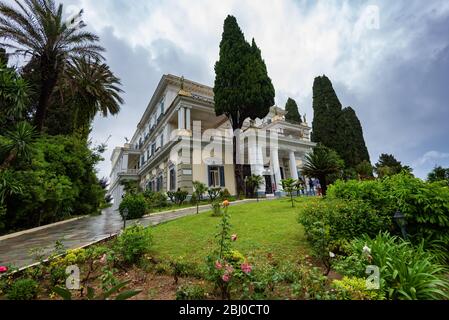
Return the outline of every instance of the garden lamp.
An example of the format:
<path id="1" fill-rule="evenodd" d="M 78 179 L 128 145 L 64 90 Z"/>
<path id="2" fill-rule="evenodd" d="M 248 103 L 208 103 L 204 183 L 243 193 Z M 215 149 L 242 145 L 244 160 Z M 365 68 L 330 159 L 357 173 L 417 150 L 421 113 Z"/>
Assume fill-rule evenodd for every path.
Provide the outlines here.
<path id="1" fill-rule="evenodd" d="M 127 208 L 126 207 L 123 211 L 124 228 L 125 230 L 126 228 L 126 222 L 128 215 L 129 212 Z"/>
<path id="2" fill-rule="evenodd" d="M 406 224 L 407 224 L 405 216 L 402 212 L 398 211 L 397 211 L 394 216 L 394 219 L 399 227 L 400 227 L 404 239 L 407 239 L 408 237 L 406 230 Z"/>

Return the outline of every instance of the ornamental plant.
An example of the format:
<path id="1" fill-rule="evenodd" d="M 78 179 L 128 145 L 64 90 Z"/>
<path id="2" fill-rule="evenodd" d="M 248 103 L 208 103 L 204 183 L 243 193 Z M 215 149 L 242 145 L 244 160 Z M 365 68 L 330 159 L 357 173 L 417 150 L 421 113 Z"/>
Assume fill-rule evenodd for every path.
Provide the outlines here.
<path id="1" fill-rule="evenodd" d="M 231 290 L 233 286 L 239 286 L 250 279 L 253 268 L 251 264 L 249 264 L 245 256 L 236 250 L 232 249 L 232 244 L 238 240 L 238 235 L 231 233 L 230 217 L 228 211 L 229 201 L 225 200 L 223 203 L 223 212 L 221 221 L 218 227 L 220 232 L 216 234 L 217 243 L 217 247 L 212 254 L 207 257 L 208 273 L 208 279 L 214 283 L 216 288 L 220 290 L 221 296 L 223 300 L 230 300 L 231 296 Z"/>

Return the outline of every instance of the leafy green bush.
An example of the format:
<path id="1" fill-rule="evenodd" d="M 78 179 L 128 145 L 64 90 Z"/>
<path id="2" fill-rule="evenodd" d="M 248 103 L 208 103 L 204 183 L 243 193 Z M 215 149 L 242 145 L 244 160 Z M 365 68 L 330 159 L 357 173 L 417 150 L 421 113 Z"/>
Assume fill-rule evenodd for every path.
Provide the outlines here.
<path id="1" fill-rule="evenodd" d="M 6 295 L 9 300 L 32 300 L 36 298 L 38 294 L 39 285 L 35 280 L 31 279 L 20 279 L 15 281 L 8 290 Z"/>
<path id="2" fill-rule="evenodd" d="M 124 211 L 126 208 L 128 211 L 127 220 L 130 220 L 142 218 L 146 213 L 147 209 L 147 205 L 144 196 L 141 194 L 127 194 L 122 201 L 119 207 L 119 212 L 123 219 Z"/>
<path id="3" fill-rule="evenodd" d="M 366 279 L 362 278 L 355 278 L 345 277 L 341 280 L 337 280 L 333 281 L 332 286 L 336 292 L 336 298 L 340 300 L 384 300 L 385 298 L 384 293 L 379 290 L 368 290 L 366 286 Z"/>
<path id="4" fill-rule="evenodd" d="M 402 173 L 379 180 L 371 181 L 347 181 L 349 182 L 338 181 L 328 190 L 328 197 L 332 199 L 361 200 L 365 201 L 380 213 L 385 216 L 393 217 L 396 211 L 400 211 L 406 216 L 407 224 L 407 232 L 410 236 L 412 243 L 419 244 L 424 239 L 431 249 L 437 250 L 439 246 L 449 247 L 449 187 L 443 183 L 439 182 L 429 183 L 416 178 L 406 173 Z M 448 250 L 439 250 L 439 254 L 449 260 L 449 255 Z"/>
<path id="5" fill-rule="evenodd" d="M 206 299 L 206 293 L 203 287 L 199 285 L 188 284 L 179 287 L 176 292 L 176 300 L 202 300 Z"/>
<path id="6" fill-rule="evenodd" d="M 335 269 L 341 273 L 349 276 L 364 277 L 367 265 L 374 265 L 380 267 L 380 281 L 381 289 L 385 292 L 388 299 L 411 299 L 416 300 L 449 299 L 449 283 L 447 277 L 448 269 L 438 264 L 434 256 L 429 252 L 424 249 L 423 245 L 414 246 L 410 243 L 400 239 L 387 233 L 383 233 L 372 239 L 366 236 L 353 240 L 348 249 L 348 253 L 346 257 L 342 257 L 339 262 L 334 263 Z"/>
<path id="7" fill-rule="evenodd" d="M 180 206 L 184 203 L 188 196 L 188 192 L 186 191 L 178 190 L 175 194 L 175 202 Z"/>
<path id="8" fill-rule="evenodd" d="M 156 192 L 146 191 L 144 194 L 145 199 L 147 203 L 148 208 L 153 208 L 157 209 L 161 208 L 165 208 L 169 206 L 169 204 L 167 200 L 167 196 L 173 201 L 174 200 L 169 197 L 170 193 L 168 192 L 166 196 L 166 194 L 160 192 Z"/>
<path id="9" fill-rule="evenodd" d="M 140 260 L 143 255 L 147 254 L 150 250 L 153 242 L 152 237 L 151 230 L 140 225 L 135 225 L 125 229 L 122 233 L 116 240 L 114 243 L 113 248 L 117 255 L 119 259 L 128 264 L 132 264 L 136 263 Z"/>
<path id="10" fill-rule="evenodd" d="M 299 221 L 305 228 L 307 236 L 313 241 L 317 236 L 322 237 L 322 231 L 315 235 L 317 228 L 327 229 L 329 241 L 336 242 L 339 240 L 351 239 L 364 234 L 375 235 L 384 230 L 389 229 L 392 223 L 391 217 L 383 215 L 376 211 L 366 202 L 355 200 L 324 199 L 304 204 L 300 210 Z"/>

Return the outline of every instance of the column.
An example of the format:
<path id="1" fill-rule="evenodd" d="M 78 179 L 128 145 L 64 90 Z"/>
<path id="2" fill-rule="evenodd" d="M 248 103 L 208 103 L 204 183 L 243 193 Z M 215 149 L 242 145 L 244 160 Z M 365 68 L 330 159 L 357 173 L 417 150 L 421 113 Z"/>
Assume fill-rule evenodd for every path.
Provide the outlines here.
<path id="1" fill-rule="evenodd" d="M 257 166 L 258 170 L 257 175 L 264 177 L 263 172 L 264 174 L 265 169 L 264 166 L 263 155 L 262 144 L 259 142 L 257 145 Z M 258 192 L 264 194 L 266 193 L 266 185 L 265 180 L 264 178 L 263 182 L 259 188 Z"/>
<path id="2" fill-rule="evenodd" d="M 290 159 L 290 168 L 291 176 L 293 179 L 297 180 L 299 179 L 297 167 L 296 163 L 296 159 L 294 151 L 290 151 L 289 157 Z"/>
<path id="3" fill-rule="evenodd" d="M 272 171 L 274 175 L 276 187 L 277 192 L 282 192 L 283 190 L 281 180 L 282 180 L 279 159 L 279 154 L 278 149 L 273 148 L 271 152 L 271 159 Z"/>
<path id="4" fill-rule="evenodd" d="M 184 107 L 180 107 L 180 109 L 178 111 L 178 129 L 180 130 L 184 130 L 185 128 L 185 109 Z"/>
<path id="5" fill-rule="evenodd" d="M 192 109 L 188 108 L 186 110 L 186 129 L 190 131 L 191 129 L 191 110 Z"/>

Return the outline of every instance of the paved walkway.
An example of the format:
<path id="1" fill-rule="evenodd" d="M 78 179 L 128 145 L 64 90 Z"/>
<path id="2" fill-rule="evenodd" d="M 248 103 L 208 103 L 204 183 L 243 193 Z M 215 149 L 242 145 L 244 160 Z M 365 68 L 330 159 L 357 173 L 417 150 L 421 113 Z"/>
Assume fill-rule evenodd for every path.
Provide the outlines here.
<path id="1" fill-rule="evenodd" d="M 117 234 L 123 227 L 123 222 L 119 214 L 111 209 L 107 209 L 102 215 L 89 217 L 82 219 L 55 226 L 51 226 L 42 230 L 36 231 L 0 241 L 0 265 L 11 265 L 20 268 L 32 265 L 37 262 L 29 252 L 33 249 L 39 248 L 44 254 L 48 254 L 53 251 L 57 241 L 61 241 L 66 249 L 73 249 L 86 246 Z M 157 214 L 137 220 L 127 222 L 127 225 L 138 222 L 145 226 L 154 225 L 173 220 L 186 216 L 196 214 L 196 208 L 188 208 L 175 211 Z M 237 205 L 252 202 L 256 200 L 244 200 L 230 204 Z M 200 212 L 210 211 L 210 205 L 200 206 Z"/>

